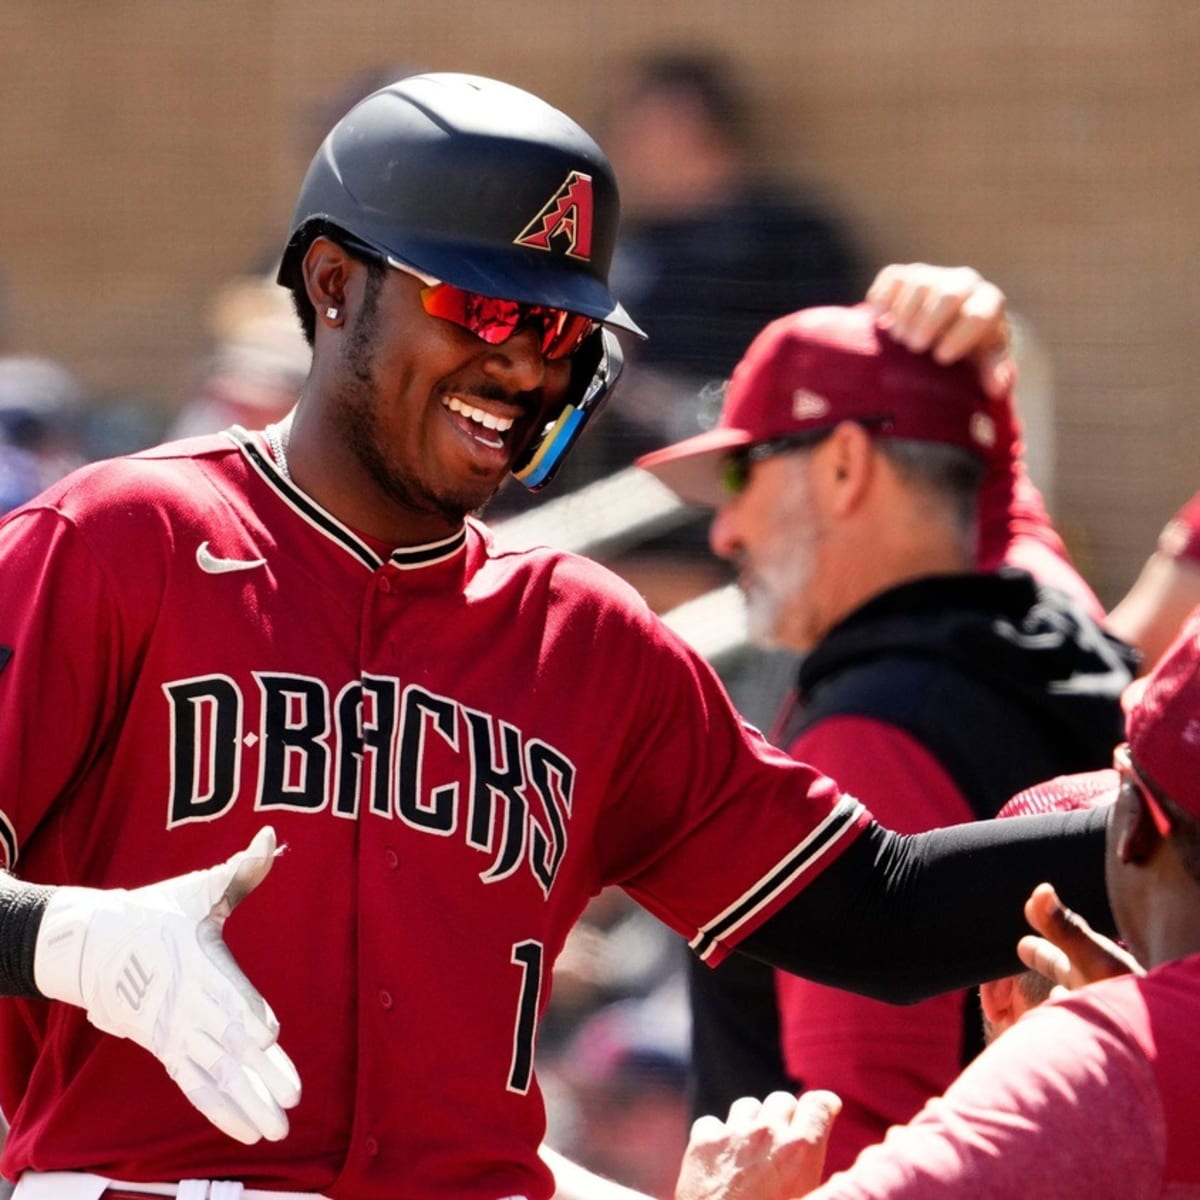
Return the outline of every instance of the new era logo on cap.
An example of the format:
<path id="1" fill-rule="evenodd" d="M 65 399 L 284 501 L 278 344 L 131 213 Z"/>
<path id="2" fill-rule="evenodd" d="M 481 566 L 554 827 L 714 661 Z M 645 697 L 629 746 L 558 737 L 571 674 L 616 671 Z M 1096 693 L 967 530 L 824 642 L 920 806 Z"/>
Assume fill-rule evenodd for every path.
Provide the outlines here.
<path id="1" fill-rule="evenodd" d="M 832 406 L 828 400 L 804 388 L 799 388 L 793 393 L 792 408 L 792 415 L 796 420 L 801 421 L 819 420 L 829 415 L 832 410 Z"/>
<path id="2" fill-rule="evenodd" d="M 721 502 L 720 472 L 723 458 L 738 447 L 829 427 L 847 419 L 868 423 L 874 435 L 956 445 L 986 461 L 997 446 L 996 425 L 977 370 L 972 363 L 939 364 L 928 354 L 913 354 L 878 328 L 875 310 L 864 304 L 852 307 L 822 307 L 803 310 L 773 322 L 755 339 L 733 374 L 716 428 L 704 434 L 643 457 L 638 463 L 691 503 L 714 506 Z"/>

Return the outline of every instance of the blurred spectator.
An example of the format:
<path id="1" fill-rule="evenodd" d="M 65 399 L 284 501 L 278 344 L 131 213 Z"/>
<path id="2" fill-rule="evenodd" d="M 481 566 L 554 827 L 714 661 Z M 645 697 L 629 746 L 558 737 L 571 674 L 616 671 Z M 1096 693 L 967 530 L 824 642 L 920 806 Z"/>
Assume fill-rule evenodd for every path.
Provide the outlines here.
<path id="1" fill-rule="evenodd" d="M 49 359 L 26 356 L 0 357 L 0 512 L 24 502 L 85 461 L 81 440 L 88 414 L 86 389 L 78 378 L 64 366 Z"/>
<path id="2" fill-rule="evenodd" d="M 186 404 L 168 433 L 174 438 L 219 431 L 234 424 L 257 429 L 280 419 L 294 406 L 312 358 L 287 292 L 268 277 L 249 277 L 231 282 L 218 292 L 211 309 L 209 325 L 213 349 L 202 364 Z"/>
<path id="3" fill-rule="evenodd" d="M 1143 670 L 1149 670 L 1175 637 L 1187 617 L 1200 603 L 1200 495 L 1199 491 L 1178 511 L 1161 532 L 1155 549 L 1131 589 L 1110 613 L 1107 622 L 1108 628 L 1141 651 Z"/>
<path id="4" fill-rule="evenodd" d="M 688 1120 L 686 1090 L 688 1044 L 687 1001 L 680 977 L 644 997 L 608 1004 L 584 1020 L 559 1054 L 539 1066 L 539 1076 L 552 1105 L 549 1141 L 579 1165 L 659 1200 L 670 1199 L 687 1137 Z"/>
<path id="5" fill-rule="evenodd" d="M 911 833 L 993 815 L 1012 793 L 1055 774 L 1105 765 L 1121 732 L 1120 691 L 1129 678 L 1125 653 L 1081 608 L 1021 570 L 978 572 L 978 508 L 987 471 L 1016 474 L 1012 438 L 998 439 L 1001 410 L 1010 426 L 1009 399 L 989 400 L 973 363 L 942 364 L 904 348 L 877 328 L 875 311 L 864 306 L 807 309 L 767 326 L 734 373 L 718 428 L 642 460 L 685 499 L 717 506 L 710 537 L 715 551 L 736 563 L 747 598 L 751 635 L 803 653 L 795 706 L 776 727 L 779 745 L 833 777 L 891 828 Z M 836 1091 L 845 1106 L 829 1147 L 828 1168 L 838 1170 L 946 1087 L 979 1048 L 979 1018 L 961 991 L 902 1009 L 770 970 L 736 955 L 714 969 L 691 963 L 697 1113 L 723 1114 L 738 1096 L 814 1087 Z"/>

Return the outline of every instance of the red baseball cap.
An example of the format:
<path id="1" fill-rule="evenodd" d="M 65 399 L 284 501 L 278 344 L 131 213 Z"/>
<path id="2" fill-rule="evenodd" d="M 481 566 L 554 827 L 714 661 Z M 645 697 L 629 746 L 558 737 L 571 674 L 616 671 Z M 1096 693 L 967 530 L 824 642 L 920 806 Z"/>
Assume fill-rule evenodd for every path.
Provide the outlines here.
<path id="1" fill-rule="evenodd" d="M 1189 815 L 1200 819 L 1200 609 L 1196 609 L 1151 673 L 1142 692 L 1126 715 L 1126 731 L 1133 765 L 1144 781 L 1154 786 Z"/>
<path id="2" fill-rule="evenodd" d="M 721 465 L 730 451 L 765 441 L 832 428 L 844 420 L 864 420 L 875 435 L 958 445 L 987 461 L 996 444 L 996 426 L 976 367 L 968 361 L 942 366 L 929 355 L 910 352 L 878 328 L 876 311 L 864 303 L 853 307 L 821 307 L 802 310 L 770 323 L 755 339 L 732 375 L 717 424 L 710 431 L 639 458 L 636 464 L 652 473 L 687 502 L 716 508 L 723 500 Z"/>
<path id="3" fill-rule="evenodd" d="M 1155 790 L 1169 798 L 1178 808 L 1200 820 L 1200 609 L 1196 610 L 1150 675 L 1145 678 L 1126 711 L 1127 761 L 1122 750 L 1117 755 L 1137 779 L 1154 821 L 1165 835 L 1170 820 L 1155 798 Z M 1058 777 L 1015 795 L 997 815 L 1005 817 L 1093 807 L 1116 800 L 1121 775 L 1114 769 Z"/>
<path id="4" fill-rule="evenodd" d="M 1064 812 L 1098 807 L 1115 800 L 1119 781 L 1118 773 L 1111 768 L 1084 773 L 1060 776 L 1028 788 L 1014 796 L 997 812 L 997 817 L 1002 818 L 1035 815 L 1053 812 Z"/>

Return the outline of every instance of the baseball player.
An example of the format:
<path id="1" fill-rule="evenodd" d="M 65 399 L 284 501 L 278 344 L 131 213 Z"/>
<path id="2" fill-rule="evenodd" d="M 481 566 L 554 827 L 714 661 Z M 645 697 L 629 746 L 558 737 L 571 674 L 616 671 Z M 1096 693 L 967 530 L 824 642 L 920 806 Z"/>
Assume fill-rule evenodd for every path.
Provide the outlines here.
<path id="1" fill-rule="evenodd" d="M 500 550 L 474 515 L 511 471 L 529 487 L 545 486 L 611 386 L 621 366 L 615 330 L 638 331 L 606 285 L 618 214 L 616 183 L 600 147 L 571 119 L 521 90 L 474 76 L 435 74 L 408 78 L 361 101 L 331 131 L 305 178 L 280 269 L 313 346 L 312 368 L 291 418 L 258 432 L 236 429 L 85 467 L 0 523 L 0 847 L 23 879 L 102 892 L 191 871 L 245 844 L 268 821 L 286 847 L 264 895 L 227 925 L 228 944 L 274 1007 L 305 1090 L 283 1130 L 207 1123 L 140 1047 L 91 1027 L 81 1008 L 20 997 L 0 1007 L 0 1106 L 12 1122 L 0 1167 L 22 1197 L 201 1196 L 547 1200 L 556 1184 L 538 1153 L 545 1122 L 533 1066 L 535 1032 L 555 957 L 590 895 L 617 883 L 715 963 L 736 945 L 821 979 L 903 999 L 1011 970 L 1022 898 L 1049 876 L 1079 909 L 1102 916 L 1103 823 L 1089 813 L 896 837 L 830 779 L 774 749 L 738 718 L 709 667 L 663 627 L 632 590 L 594 563 L 543 548 Z M 295 1101 L 283 1063 L 260 1064 L 266 1034 L 248 1026 L 211 1065 L 217 1089 L 246 1064 L 258 1109 Z M 152 971 L 123 980 L 135 1010 L 142 991 L 190 989 L 189 965 L 168 952 L 170 911 L 146 908 L 136 944 L 158 948 Z M 75 973 L 86 993 L 96 969 L 85 957 Z M 108 920 L 82 903 L 80 928 Z M 970 881 L 992 871 L 997 879 L 978 895 Z M 151 1040 L 185 1093 L 190 1083 Z"/>

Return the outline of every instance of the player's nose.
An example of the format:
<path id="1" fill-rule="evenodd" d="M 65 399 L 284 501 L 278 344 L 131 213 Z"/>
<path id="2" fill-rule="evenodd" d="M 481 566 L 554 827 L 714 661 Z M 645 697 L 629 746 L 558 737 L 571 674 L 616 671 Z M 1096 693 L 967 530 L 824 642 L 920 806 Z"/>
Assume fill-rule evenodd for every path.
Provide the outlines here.
<path id="1" fill-rule="evenodd" d="M 727 503 L 715 512 L 709 528 L 709 545 L 714 554 L 722 558 L 735 559 L 741 548 L 741 541 L 734 503 Z"/>
<path id="2" fill-rule="evenodd" d="M 546 362 L 542 354 L 538 334 L 532 327 L 526 326 L 515 333 L 504 342 L 496 346 L 490 347 L 484 363 L 484 368 L 487 373 L 515 392 L 526 392 L 534 390 L 542 385 L 546 372 Z"/>

